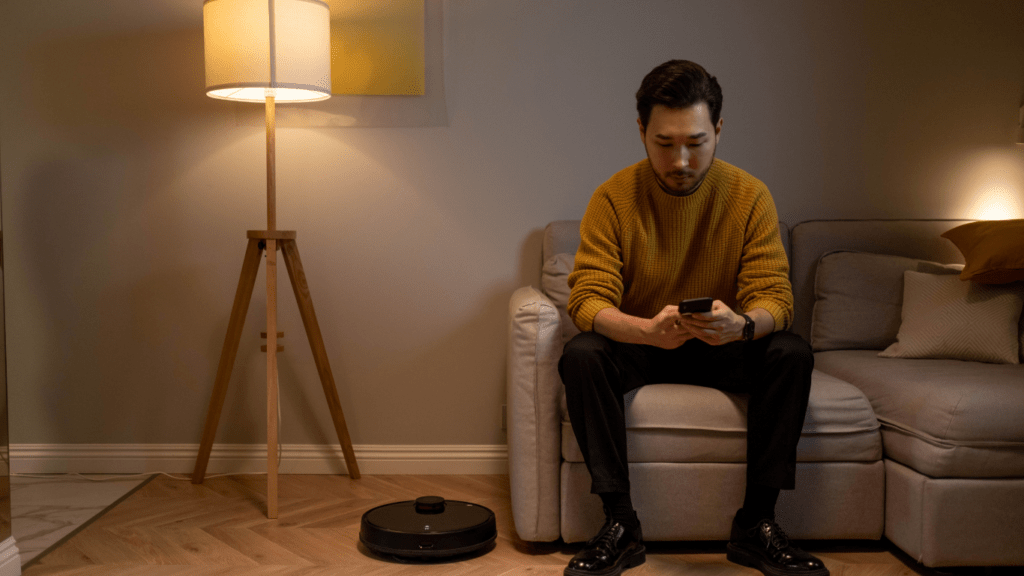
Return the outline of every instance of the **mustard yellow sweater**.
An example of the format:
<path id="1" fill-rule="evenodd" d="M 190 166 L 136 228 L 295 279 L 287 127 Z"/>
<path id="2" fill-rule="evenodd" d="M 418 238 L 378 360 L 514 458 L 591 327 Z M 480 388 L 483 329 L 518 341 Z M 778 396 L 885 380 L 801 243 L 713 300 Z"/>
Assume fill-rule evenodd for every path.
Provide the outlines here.
<path id="1" fill-rule="evenodd" d="M 593 331 L 594 316 L 602 309 L 613 306 L 630 315 L 651 319 L 665 306 L 685 299 L 709 296 L 722 301 L 739 313 L 762 307 L 774 316 L 776 330 L 786 329 L 792 322 L 793 302 L 788 263 L 779 232 L 777 212 L 767 187 L 747 172 L 716 158 L 699 189 L 689 196 L 677 197 L 665 193 L 659 186 L 649 161 L 645 159 L 615 174 L 594 192 L 581 223 L 581 242 L 575 258 L 575 267 L 568 280 L 571 289 L 567 312 L 581 331 Z"/>

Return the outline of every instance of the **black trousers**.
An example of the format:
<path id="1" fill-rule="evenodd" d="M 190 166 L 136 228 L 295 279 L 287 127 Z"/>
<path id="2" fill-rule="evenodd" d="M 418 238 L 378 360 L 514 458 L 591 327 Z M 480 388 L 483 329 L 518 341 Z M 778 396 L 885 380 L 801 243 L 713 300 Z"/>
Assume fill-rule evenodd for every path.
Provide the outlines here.
<path id="1" fill-rule="evenodd" d="M 694 338 L 675 350 L 616 342 L 594 332 L 582 332 L 567 343 L 559 363 L 559 371 L 565 387 L 568 412 L 573 430 L 593 481 L 592 493 L 629 492 L 629 482 L 623 395 L 633 389 L 650 383 L 680 383 L 707 386 L 731 392 L 749 393 L 747 432 L 747 482 L 780 489 L 793 489 L 795 484 L 796 449 L 806 412 L 814 360 L 809 344 L 797 335 L 787 332 L 776 332 L 751 342 L 740 341 L 714 347 Z"/>

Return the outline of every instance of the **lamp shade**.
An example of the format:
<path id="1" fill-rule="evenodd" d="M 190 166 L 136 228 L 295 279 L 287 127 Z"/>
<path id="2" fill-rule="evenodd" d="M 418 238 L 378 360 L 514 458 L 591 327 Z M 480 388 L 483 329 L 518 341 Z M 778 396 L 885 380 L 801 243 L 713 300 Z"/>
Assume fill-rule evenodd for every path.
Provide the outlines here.
<path id="1" fill-rule="evenodd" d="M 221 99 L 251 102 L 264 102 L 268 96 L 273 96 L 277 102 L 296 102 L 326 100 L 331 94 L 330 10 L 327 3 L 320 0 L 205 0 L 203 7 L 206 83 L 207 96 Z"/>

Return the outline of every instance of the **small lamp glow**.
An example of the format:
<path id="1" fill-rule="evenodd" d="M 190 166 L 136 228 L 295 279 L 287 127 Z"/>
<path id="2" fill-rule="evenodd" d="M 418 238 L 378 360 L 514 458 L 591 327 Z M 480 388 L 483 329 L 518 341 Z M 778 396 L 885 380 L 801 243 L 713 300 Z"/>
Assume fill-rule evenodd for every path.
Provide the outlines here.
<path id="1" fill-rule="evenodd" d="M 976 201 L 972 213 L 972 217 L 981 220 L 1002 220 L 1013 219 L 1022 212 L 1021 205 L 1013 196 L 1010 192 L 1004 189 L 994 189 L 980 195 Z"/>

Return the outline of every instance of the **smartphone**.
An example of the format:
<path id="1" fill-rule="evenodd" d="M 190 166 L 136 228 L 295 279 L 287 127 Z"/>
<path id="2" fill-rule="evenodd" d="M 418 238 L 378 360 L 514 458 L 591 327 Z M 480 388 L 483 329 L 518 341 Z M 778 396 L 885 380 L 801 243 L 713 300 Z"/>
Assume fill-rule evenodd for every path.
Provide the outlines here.
<path id="1" fill-rule="evenodd" d="M 704 297 L 702 298 L 689 299 L 682 301 L 679 305 L 679 313 L 684 315 L 694 313 L 707 312 L 711 311 L 714 300 L 709 297 Z"/>

